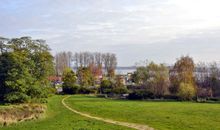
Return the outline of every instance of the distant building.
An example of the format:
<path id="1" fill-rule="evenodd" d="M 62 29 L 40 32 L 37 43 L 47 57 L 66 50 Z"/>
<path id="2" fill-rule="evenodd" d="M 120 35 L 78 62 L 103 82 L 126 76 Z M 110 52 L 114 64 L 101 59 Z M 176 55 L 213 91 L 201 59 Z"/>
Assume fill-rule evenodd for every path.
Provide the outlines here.
<path id="1" fill-rule="evenodd" d="M 61 84 L 62 82 L 62 77 L 60 76 L 49 76 L 48 79 L 50 81 L 56 85 L 57 84 Z"/>
<path id="2" fill-rule="evenodd" d="M 134 84 L 132 80 L 132 74 L 134 73 L 126 73 L 128 74 L 123 74 L 117 75 L 121 83 L 125 85 L 130 85 Z"/>
<path id="3" fill-rule="evenodd" d="M 121 84 L 126 85 L 126 79 L 125 75 L 118 75 L 118 76 L 120 83 L 123 83 Z"/>

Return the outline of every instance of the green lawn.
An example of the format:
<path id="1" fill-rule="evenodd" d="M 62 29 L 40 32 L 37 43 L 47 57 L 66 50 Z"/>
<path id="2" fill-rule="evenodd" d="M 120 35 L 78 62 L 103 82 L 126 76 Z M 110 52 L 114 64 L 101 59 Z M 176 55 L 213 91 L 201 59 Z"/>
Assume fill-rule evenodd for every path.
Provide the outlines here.
<path id="1" fill-rule="evenodd" d="M 88 96 L 77 95 L 73 96 L 66 100 L 66 103 L 73 108 L 80 111 L 93 115 L 116 120 L 142 124 L 146 124 L 159 130 L 220 130 L 220 104 L 199 103 L 185 102 L 160 102 L 134 101 L 114 100 L 99 98 Z"/>
<path id="2" fill-rule="evenodd" d="M 146 124 L 159 130 L 220 130 L 220 104 L 213 104 L 203 103 L 205 104 L 186 102 L 158 102 L 136 101 L 116 100 L 112 100 L 108 99 L 98 98 L 91 96 L 75 95 L 67 99 L 66 103 L 73 108 L 86 113 L 93 115 L 116 120 L 121 121 L 129 122 L 133 123 Z M 0 127 L 0 130 L 126 130 L 130 128 L 127 128 L 114 125 L 86 118 L 76 114 L 66 109 L 61 103 L 61 101 L 64 96 L 53 96 L 48 100 L 46 117 L 42 119 L 34 121 L 29 121 L 6 127 Z"/>
<path id="3" fill-rule="evenodd" d="M 66 109 L 61 103 L 63 96 L 54 96 L 50 98 L 49 98 L 47 106 L 48 107 L 46 115 L 47 116 L 43 119 L 42 119 L 35 121 L 29 121 L 6 127 L 0 127 L 0 130 L 129 130 L 128 128 L 124 127 L 122 127 L 110 124 L 104 123 L 100 121 L 93 120 L 86 118 L 80 116 Z"/>

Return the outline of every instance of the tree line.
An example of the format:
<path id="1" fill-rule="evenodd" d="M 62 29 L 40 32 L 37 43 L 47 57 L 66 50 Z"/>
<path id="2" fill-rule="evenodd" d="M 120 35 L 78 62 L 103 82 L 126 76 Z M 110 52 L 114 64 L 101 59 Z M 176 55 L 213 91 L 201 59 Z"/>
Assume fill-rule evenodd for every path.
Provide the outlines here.
<path id="1" fill-rule="evenodd" d="M 82 52 L 84 53 L 75 53 L 72 60 L 74 62 L 77 69 L 75 73 L 72 69 L 67 69 L 63 74 L 63 79 L 64 83 L 63 86 L 64 92 L 69 93 L 97 93 L 110 95 L 125 94 L 129 94 L 128 99 L 163 99 L 192 100 L 207 99 L 215 97 L 220 96 L 220 71 L 216 63 L 208 64 L 203 63 L 195 64 L 192 58 L 188 56 L 183 56 L 179 58 L 173 66 L 168 66 L 164 64 L 157 64 L 153 62 L 147 62 L 145 66 L 137 67 L 136 71 L 131 75 L 130 79 L 125 79 L 125 75 L 118 75 L 114 73 L 117 61 L 116 60 L 116 56 L 109 53 L 104 54 L 98 53 Z M 102 73 L 102 64 L 106 70 L 113 70 L 113 74 L 108 72 L 106 75 Z M 96 83 L 96 77 L 102 75 L 100 82 Z M 72 79 L 71 84 L 69 78 L 71 77 L 68 75 L 72 75 Z M 134 84 L 126 84 L 128 80 Z M 108 60 L 108 64 L 104 63 Z"/>
<path id="2" fill-rule="evenodd" d="M 104 68 L 106 74 L 110 76 L 112 76 L 114 75 L 114 71 L 117 65 L 117 58 L 115 54 L 113 53 L 108 53 L 90 52 L 77 52 L 74 54 L 71 52 L 60 52 L 55 55 L 56 63 L 56 71 L 57 75 L 62 75 L 62 72 L 63 74 L 65 68 L 74 68 L 77 70 L 80 68 L 86 68 L 93 67 L 100 68 L 100 69 Z"/>
<path id="3" fill-rule="evenodd" d="M 77 93 L 98 93 L 100 84 L 101 84 L 101 80 L 105 79 L 106 78 L 110 80 L 115 80 L 115 71 L 117 63 L 117 59 L 115 54 L 111 53 L 88 52 L 81 52 L 73 54 L 70 52 L 61 52 L 56 54 L 56 68 L 57 75 L 61 75 L 64 83 L 62 84 L 64 93 L 72 94 Z M 73 64 L 69 65 L 65 63 L 69 63 L 70 62 Z M 64 62 L 57 62 L 58 61 L 66 61 Z M 58 72 L 62 72 L 63 73 L 58 73 Z M 61 66 L 63 67 L 58 67 Z"/>
<path id="4" fill-rule="evenodd" d="M 134 72 L 133 76 L 133 80 L 135 83 L 135 85 L 131 87 L 132 91 L 129 98 L 172 98 L 184 100 L 195 100 L 206 99 L 220 96 L 220 72 L 217 63 L 206 64 L 201 62 L 196 65 L 191 57 L 187 56 L 183 56 L 179 58 L 173 66 L 166 66 L 163 64 L 156 64 L 153 62 L 148 63 L 146 67 L 138 67 L 136 71 Z"/>
<path id="5" fill-rule="evenodd" d="M 117 75 L 115 71 L 117 63 L 117 59 L 116 55 L 112 53 L 86 52 L 73 53 L 69 52 L 62 52 L 58 53 L 53 57 L 48 46 L 45 41 L 40 39 L 36 40 L 30 37 L 12 38 L 12 39 L 0 37 L 0 102 L 11 102 L 9 103 L 26 102 L 46 98 L 51 90 L 51 83 L 47 78 L 52 75 L 62 76 L 62 86 L 64 93 L 72 94 L 79 93 L 95 93 L 113 95 L 128 94 L 130 99 L 155 99 L 159 98 L 178 99 L 184 100 L 207 99 L 220 96 L 220 73 L 219 66 L 215 63 L 209 64 L 200 62 L 199 64 L 195 64 L 192 58 L 188 56 L 183 56 L 179 58 L 173 66 L 167 66 L 164 64 L 157 64 L 153 62 L 148 62 L 146 66 L 138 67 L 129 79 L 125 79 L 124 75 Z M 126 84 L 127 80 L 133 84 Z"/>
<path id="6" fill-rule="evenodd" d="M 83 67 L 84 68 L 80 68 L 75 72 L 70 68 L 66 68 L 63 73 L 62 77 L 63 85 L 62 83 L 63 92 L 67 94 L 91 94 L 89 93 L 98 94 L 123 94 L 128 92 L 127 87 L 123 84 L 119 75 L 115 75 L 112 77 L 107 76 L 109 75 L 103 75 L 100 80 L 100 77 L 98 80 L 100 81 L 97 83 L 95 83 L 95 75 L 92 73 L 91 68 Z"/>

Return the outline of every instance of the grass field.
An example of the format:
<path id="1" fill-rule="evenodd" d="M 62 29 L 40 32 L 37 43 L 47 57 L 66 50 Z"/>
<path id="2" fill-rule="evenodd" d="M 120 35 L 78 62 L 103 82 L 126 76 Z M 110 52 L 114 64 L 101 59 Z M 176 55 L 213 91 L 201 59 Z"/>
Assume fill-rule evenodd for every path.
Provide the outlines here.
<path id="1" fill-rule="evenodd" d="M 82 112 L 92 115 L 115 120 L 119 121 L 135 123 L 148 125 L 158 130 L 220 130 L 220 104 L 216 104 L 184 102 L 160 102 L 138 101 L 116 100 L 98 98 L 91 96 L 76 95 L 72 96 L 65 101 L 70 107 Z M 61 102 L 64 96 L 54 96 L 49 98 L 47 106 L 48 108 L 46 113 L 45 118 L 39 120 L 23 122 L 5 127 L 0 127 L 1 130 L 128 130 L 129 128 L 110 124 L 80 116 L 80 115 L 75 114 L 64 107 Z"/>
<path id="2" fill-rule="evenodd" d="M 0 127 L 0 130 L 129 130 L 129 128 L 118 126 L 101 122 L 101 121 L 92 120 L 87 118 L 82 117 L 66 109 L 61 103 L 63 96 L 54 96 L 50 98 L 49 98 L 47 106 L 48 107 L 46 115 L 47 116 L 43 119 L 33 121 L 29 121 L 20 123 L 6 127 Z M 4 107 L 2 106 L 0 106 L 0 107 Z"/>
<path id="3" fill-rule="evenodd" d="M 66 100 L 66 103 L 73 108 L 77 110 L 92 115 L 112 119 L 120 121 L 130 122 L 142 124 L 146 124 L 158 130 L 220 130 L 220 104 L 197 103 L 187 102 L 158 102 L 136 101 L 113 100 L 100 98 L 89 96 L 75 95 L 77 96 L 73 96 Z"/>

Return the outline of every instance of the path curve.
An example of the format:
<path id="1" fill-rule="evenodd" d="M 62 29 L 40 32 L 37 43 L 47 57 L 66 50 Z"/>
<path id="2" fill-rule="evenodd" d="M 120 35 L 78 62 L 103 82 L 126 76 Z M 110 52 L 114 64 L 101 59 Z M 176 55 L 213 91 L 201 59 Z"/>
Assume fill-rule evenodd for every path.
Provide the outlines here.
<path id="1" fill-rule="evenodd" d="M 91 115 L 80 112 L 68 106 L 65 102 L 66 99 L 70 97 L 71 96 L 68 96 L 62 99 L 62 103 L 66 108 L 75 113 L 88 118 L 97 120 L 102 121 L 104 122 L 113 124 L 127 127 L 132 128 L 138 130 L 154 130 L 154 128 L 152 128 L 146 125 L 136 124 L 137 123 L 132 123 L 117 121 L 109 119 L 101 118 L 102 117 L 91 116 Z"/>

